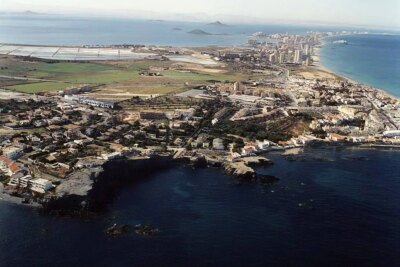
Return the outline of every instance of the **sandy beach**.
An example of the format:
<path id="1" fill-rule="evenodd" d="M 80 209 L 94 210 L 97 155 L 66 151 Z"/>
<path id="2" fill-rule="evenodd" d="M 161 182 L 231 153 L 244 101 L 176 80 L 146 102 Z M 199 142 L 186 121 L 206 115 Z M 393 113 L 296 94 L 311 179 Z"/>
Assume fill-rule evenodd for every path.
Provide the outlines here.
<path id="1" fill-rule="evenodd" d="M 393 95 L 389 93 L 383 89 L 379 88 L 377 88 L 373 86 L 356 81 L 346 76 L 336 73 L 322 64 L 321 62 L 321 58 L 320 51 L 324 43 L 323 41 L 320 46 L 321 47 L 318 47 L 314 48 L 314 52 L 311 56 L 313 63 L 310 67 L 330 74 L 347 81 L 353 84 L 359 84 L 363 85 L 368 86 L 391 98 L 399 99 L 398 97 Z"/>

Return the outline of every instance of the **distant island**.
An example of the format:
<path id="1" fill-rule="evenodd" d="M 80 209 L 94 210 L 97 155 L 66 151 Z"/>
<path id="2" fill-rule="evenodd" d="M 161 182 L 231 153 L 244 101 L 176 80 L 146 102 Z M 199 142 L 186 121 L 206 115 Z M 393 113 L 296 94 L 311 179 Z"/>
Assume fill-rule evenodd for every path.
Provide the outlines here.
<path id="1" fill-rule="evenodd" d="M 44 15 L 44 14 L 36 12 L 30 10 L 27 10 L 21 14 L 28 15 Z"/>
<path id="2" fill-rule="evenodd" d="M 226 27 L 230 26 L 219 21 L 216 21 L 208 24 L 206 25 L 218 26 Z"/>
<path id="3" fill-rule="evenodd" d="M 36 12 L 29 10 L 25 10 L 27 11 L 19 12 L 0 12 L 1 15 L 28 15 L 32 16 L 41 15 L 47 15 L 49 14 Z"/>
<path id="4" fill-rule="evenodd" d="M 230 35 L 226 33 L 210 33 L 199 29 L 195 29 L 193 30 L 188 32 L 189 34 L 204 35 L 208 35 L 221 36 L 221 35 L 223 36 Z"/>
<path id="5" fill-rule="evenodd" d="M 188 32 L 189 34 L 204 35 L 213 35 L 212 33 L 206 32 L 202 30 L 198 29 L 194 29 L 194 30 Z"/>

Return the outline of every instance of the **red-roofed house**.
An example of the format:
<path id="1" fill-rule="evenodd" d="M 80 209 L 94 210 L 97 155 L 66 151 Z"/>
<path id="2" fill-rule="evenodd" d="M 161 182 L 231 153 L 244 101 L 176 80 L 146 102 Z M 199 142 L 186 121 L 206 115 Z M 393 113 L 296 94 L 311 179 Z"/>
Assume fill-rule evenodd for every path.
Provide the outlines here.
<path id="1" fill-rule="evenodd" d="M 11 175 L 16 173 L 20 171 L 21 170 L 17 163 L 6 157 L 2 156 L 0 156 L 0 170 L 7 174 L 8 175 L 12 176 Z"/>

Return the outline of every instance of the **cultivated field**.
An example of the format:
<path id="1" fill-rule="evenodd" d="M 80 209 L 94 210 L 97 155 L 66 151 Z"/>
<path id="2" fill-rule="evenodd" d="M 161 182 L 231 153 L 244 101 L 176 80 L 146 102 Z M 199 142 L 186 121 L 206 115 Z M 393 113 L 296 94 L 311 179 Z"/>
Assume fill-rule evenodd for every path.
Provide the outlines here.
<path id="1" fill-rule="evenodd" d="M 26 93 L 35 93 L 51 91 L 63 90 L 64 89 L 71 86 L 71 83 L 55 82 L 36 82 L 34 83 L 20 84 L 8 86 L 5 88 L 19 92 Z"/>
<path id="2" fill-rule="evenodd" d="M 121 61 L 71 62 L 49 62 L 35 61 L 9 56 L 0 56 L 0 88 L 27 93 L 57 91 L 82 84 L 88 84 L 95 85 L 97 89 L 89 94 L 89 96 L 106 99 L 125 99 L 134 96 L 166 94 L 180 92 L 201 85 L 209 84 L 213 81 L 233 81 L 253 78 L 251 75 L 233 72 L 223 65 L 206 65 L 190 62 L 162 61 L 156 60 Z M 143 72 L 159 73 L 160 76 L 139 75 Z"/>

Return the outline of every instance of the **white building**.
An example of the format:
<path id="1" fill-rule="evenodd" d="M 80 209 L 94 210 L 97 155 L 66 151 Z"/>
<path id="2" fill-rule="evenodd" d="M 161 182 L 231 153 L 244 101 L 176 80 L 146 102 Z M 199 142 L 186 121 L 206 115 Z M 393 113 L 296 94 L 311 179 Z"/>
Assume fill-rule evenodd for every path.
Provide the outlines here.
<path id="1" fill-rule="evenodd" d="M 311 64 L 311 62 L 310 57 L 307 57 L 305 61 L 305 65 L 308 66 L 312 65 Z"/>
<path id="2" fill-rule="evenodd" d="M 265 150 L 269 148 L 270 146 L 270 142 L 265 140 L 263 141 L 257 141 L 257 148 L 261 150 Z"/>
<path id="3" fill-rule="evenodd" d="M 279 63 L 281 64 L 285 63 L 285 54 L 283 53 L 282 52 L 279 56 Z"/>
<path id="4" fill-rule="evenodd" d="M 301 50 L 295 50 L 294 61 L 294 63 L 301 63 L 302 61 L 302 54 Z"/>
<path id="5" fill-rule="evenodd" d="M 3 149 L 3 155 L 8 158 L 12 160 L 16 160 L 17 159 L 23 155 L 23 149 L 19 147 L 11 146 L 12 147 L 7 147 Z"/>
<path id="6" fill-rule="evenodd" d="M 309 55 L 310 53 L 310 48 L 309 44 L 305 44 L 304 47 L 304 53 L 305 55 Z"/>
<path id="7" fill-rule="evenodd" d="M 40 179 L 31 180 L 30 182 L 31 186 L 31 190 L 36 192 L 43 193 L 44 193 L 49 190 L 53 188 L 54 187 L 52 183 L 49 181 L 48 180 L 39 178 Z"/>
<path id="8" fill-rule="evenodd" d="M 254 154 L 256 151 L 254 146 L 246 146 L 242 148 L 242 150 L 241 155 L 245 157 L 254 155 Z"/>
<path id="9" fill-rule="evenodd" d="M 27 187 L 30 186 L 30 183 L 33 178 L 29 175 L 28 175 L 26 176 L 25 176 L 21 178 L 19 178 L 19 186 L 23 187 Z"/>
<path id="10" fill-rule="evenodd" d="M 386 137 L 395 137 L 400 136 L 400 130 L 389 130 L 391 131 L 387 131 L 383 132 L 383 135 Z"/>
<path id="11" fill-rule="evenodd" d="M 224 150 L 223 140 L 219 138 L 215 138 L 214 140 L 213 138 L 213 148 L 217 150 Z"/>
<path id="12" fill-rule="evenodd" d="M 102 158 L 105 160 L 111 160 L 116 159 L 121 157 L 121 153 L 119 152 L 112 152 L 114 153 L 106 154 L 102 154 Z"/>
<path id="13" fill-rule="evenodd" d="M 17 177 L 11 177 L 10 181 L 9 181 L 8 185 L 13 186 L 18 186 L 19 184 L 19 179 L 21 178 Z"/>
<path id="14" fill-rule="evenodd" d="M 114 103 L 112 102 L 99 100 L 86 98 L 80 98 L 79 102 L 83 104 L 85 104 L 96 107 L 108 108 L 113 109 L 114 107 Z"/>
<path id="15" fill-rule="evenodd" d="M 269 60 L 271 63 L 275 63 L 277 61 L 277 57 L 275 53 L 269 55 Z"/>
<path id="16" fill-rule="evenodd" d="M 67 100 L 72 101 L 77 101 L 83 104 L 85 104 L 96 107 L 108 108 L 112 109 L 116 106 L 115 105 L 113 102 L 100 100 L 83 97 L 76 95 L 66 95 L 63 97 Z"/>
<path id="17" fill-rule="evenodd" d="M 43 193 L 53 188 L 54 186 L 49 180 L 43 179 L 42 178 L 34 179 L 30 175 L 26 175 L 26 176 L 20 178 L 18 177 L 13 177 L 8 184 L 8 185 L 21 187 L 26 188 L 30 187 L 31 190 L 36 192 Z"/>

